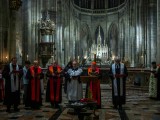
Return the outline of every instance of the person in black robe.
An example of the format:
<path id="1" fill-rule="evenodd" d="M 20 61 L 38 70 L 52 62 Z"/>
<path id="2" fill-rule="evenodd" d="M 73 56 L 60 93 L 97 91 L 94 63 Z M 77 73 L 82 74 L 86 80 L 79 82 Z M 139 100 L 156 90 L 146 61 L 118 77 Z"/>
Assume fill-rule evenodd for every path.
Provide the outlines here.
<path id="1" fill-rule="evenodd" d="M 64 82 L 64 92 L 66 95 L 67 91 L 67 82 L 71 80 L 69 74 L 67 74 L 67 72 L 71 67 L 72 69 L 72 61 L 68 62 L 68 63 L 66 67 L 65 67 L 63 71 L 64 73 L 64 79 L 65 77 Z"/>
<path id="2" fill-rule="evenodd" d="M 52 65 L 48 67 L 47 73 L 46 75 L 48 78 L 46 93 L 46 102 L 50 102 L 52 107 L 57 108 L 59 108 L 59 105 L 57 104 L 61 103 L 62 99 L 62 87 L 61 78 L 62 68 L 58 65 L 56 61 L 54 61 Z"/>
<path id="3" fill-rule="evenodd" d="M 3 71 L 2 74 L 3 78 L 5 78 L 5 92 L 4 105 L 8 106 L 7 107 L 6 113 L 7 112 L 11 112 L 10 110 L 12 105 L 14 105 L 14 111 L 19 111 L 18 105 L 20 104 L 20 79 L 22 76 L 22 67 L 17 64 L 17 60 L 15 56 L 14 58 L 12 58 L 10 63 L 5 66 Z"/>
<path id="4" fill-rule="evenodd" d="M 120 58 L 119 57 L 115 57 L 115 63 L 111 65 L 110 72 L 109 70 L 109 75 L 112 81 L 112 101 L 115 109 L 117 109 L 118 105 L 120 110 L 121 108 L 122 110 L 122 104 L 125 104 L 126 102 L 126 79 L 128 75 L 127 69 L 125 65 L 124 64 L 120 62 Z"/>
<path id="5" fill-rule="evenodd" d="M 29 81 L 28 86 L 28 93 L 29 103 L 28 101 L 29 106 L 33 109 L 40 109 L 40 107 L 42 104 L 42 87 L 43 89 L 42 85 L 43 86 L 42 82 L 43 82 L 44 75 L 43 75 L 41 67 L 39 65 L 37 60 L 35 60 L 34 63 L 34 65 L 29 68 L 27 72 L 26 77 Z"/>
<path id="6" fill-rule="evenodd" d="M 157 66 L 158 68 L 157 74 L 156 72 L 155 75 L 156 76 L 158 80 L 157 81 L 157 87 L 156 85 L 157 89 L 157 100 L 160 100 L 160 66 Z"/>

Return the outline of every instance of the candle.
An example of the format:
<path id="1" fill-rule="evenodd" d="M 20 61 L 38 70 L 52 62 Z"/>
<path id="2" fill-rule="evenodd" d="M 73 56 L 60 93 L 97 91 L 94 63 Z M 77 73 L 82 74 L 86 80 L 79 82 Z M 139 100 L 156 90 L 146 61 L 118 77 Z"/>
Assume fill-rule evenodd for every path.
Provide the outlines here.
<path id="1" fill-rule="evenodd" d="M 29 57 L 27 53 L 27 59 L 28 61 L 28 57 Z"/>
<path id="2" fill-rule="evenodd" d="M 79 62 L 79 55 L 78 57 L 78 64 Z"/>
<path id="3" fill-rule="evenodd" d="M 96 63 L 96 54 L 94 54 L 94 60 Z"/>

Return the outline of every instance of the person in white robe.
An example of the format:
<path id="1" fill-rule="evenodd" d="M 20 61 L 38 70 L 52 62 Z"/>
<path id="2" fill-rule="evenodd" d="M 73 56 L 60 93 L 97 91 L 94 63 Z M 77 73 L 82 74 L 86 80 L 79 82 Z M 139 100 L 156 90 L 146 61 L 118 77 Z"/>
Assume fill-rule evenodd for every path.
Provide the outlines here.
<path id="1" fill-rule="evenodd" d="M 82 69 L 78 67 L 78 65 L 77 61 L 73 61 L 72 64 L 73 67 L 68 70 L 67 72 L 70 77 L 70 79 L 67 84 L 67 97 L 69 101 L 75 101 L 79 100 L 83 98 L 83 95 L 82 84 L 80 80 L 80 75 L 81 75 L 83 71 Z"/>
<path id="2" fill-rule="evenodd" d="M 160 100 L 160 67 L 158 66 L 157 66 L 156 62 L 152 62 L 152 66 L 151 71 L 149 82 L 149 96 L 151 99 L 155 99 Z"/>

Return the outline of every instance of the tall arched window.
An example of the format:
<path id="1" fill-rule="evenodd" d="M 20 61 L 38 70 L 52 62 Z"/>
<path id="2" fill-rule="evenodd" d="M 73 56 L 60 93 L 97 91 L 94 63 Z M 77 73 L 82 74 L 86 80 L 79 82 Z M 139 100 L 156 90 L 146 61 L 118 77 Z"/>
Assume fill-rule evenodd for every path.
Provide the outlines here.
<path id="1" fill-rule="evenodd" d="M 94 9 L 105 9 L 105 0 L 94 0 Z"/>

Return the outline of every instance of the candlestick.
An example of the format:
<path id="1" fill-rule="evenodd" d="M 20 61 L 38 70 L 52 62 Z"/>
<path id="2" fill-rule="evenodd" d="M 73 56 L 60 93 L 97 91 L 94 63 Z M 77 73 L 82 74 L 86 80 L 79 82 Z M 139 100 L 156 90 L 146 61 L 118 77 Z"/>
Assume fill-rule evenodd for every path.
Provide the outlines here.
<path id="1" fill-rule="evenodd" d="M 94 54 L 94 60 L 96 63 L 96 54 Z"/>

